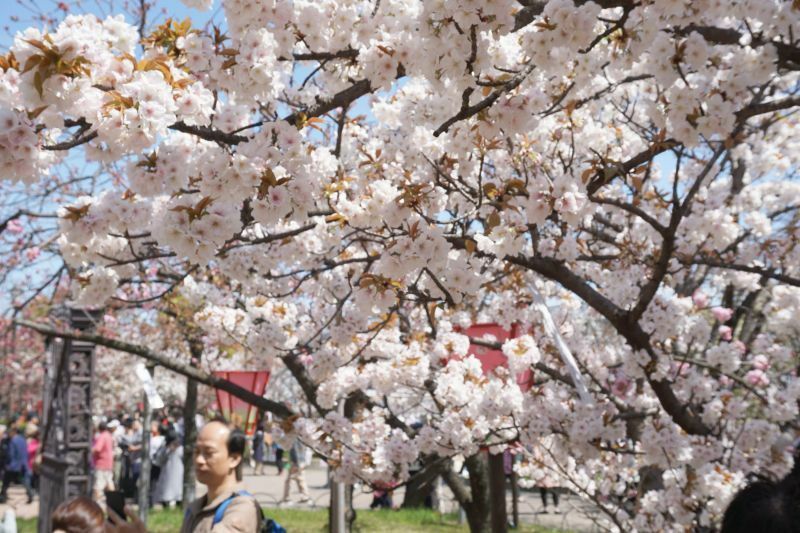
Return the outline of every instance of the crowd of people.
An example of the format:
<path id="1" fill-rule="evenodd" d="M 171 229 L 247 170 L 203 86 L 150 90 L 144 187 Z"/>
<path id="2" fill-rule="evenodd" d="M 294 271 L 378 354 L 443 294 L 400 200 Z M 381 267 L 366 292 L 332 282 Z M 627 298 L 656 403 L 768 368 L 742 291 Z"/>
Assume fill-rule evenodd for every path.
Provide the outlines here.
<path id="1" fill-rule="evenodd" d="M 91 451 L 91 465 L 93 472 L 92 498 L 103 504 L 105 491 L 120 490 L 127 499 L 138 501 L 138 481 L 142 471 L 144 431 L 141 412 L 96 416 Z M 149 501 L 151 506 L 173 507 L 182 501 L 184 486 L 184 423 L 179 410 L 165 410 L 155 412 L 149 428 L 150 488 Z M 6 501 L 8 488 L 15 483 L 24 487 L 29 504 L 38 488 L 38 476 L 41 454 L 38 416 L 34 413 L 12 417 L 10 424 L 0 426 L 0 478 L 2 485 L 0 492 L 0 504 Z M 253 436 L 247 444 L 244 457 L 249 459 L 254 475 L 264 475 L 267 464 L 275 465 L 278 477 L 285 474 L 283 503 L 290 502 L 291 484 L 295 484 L 300 495 L 300 504 L 311 501 L 304 474 L 311 458 L 310 449 L 297 442 L 287 450 L 271 439 L 271 422 L 269 416 L 259 416 Z M 195 422 L 199 430 L 203 425 L 203 419 L 199 414 Z"/>
<path id="2" fill-rule="evenodd" d="M 138 480 L 141 475 L 143 460 L 143 444 L 144 430 L 139 412 L 129 416 L 103 417 L 98 422 L 92 445 L 92 460 L 94 471 L 94 482 L 93 497 L 98 501 L 102 501 L 105 490 L 120 490 L 127 498 L 138 499 Z M 150 493 L 148 497 L 150 504 L 172 507 L 181 502 L 183 497 L 184 471 L 183 449 L 184 431 L 183 419 L 178 415 L 171 415 L 166 412 L 159 412 L 149 426 L 150 438 L 149 454 L 150 464 Z M 202 418 L 197 418 L 198 427 L 202 426 Z"/>

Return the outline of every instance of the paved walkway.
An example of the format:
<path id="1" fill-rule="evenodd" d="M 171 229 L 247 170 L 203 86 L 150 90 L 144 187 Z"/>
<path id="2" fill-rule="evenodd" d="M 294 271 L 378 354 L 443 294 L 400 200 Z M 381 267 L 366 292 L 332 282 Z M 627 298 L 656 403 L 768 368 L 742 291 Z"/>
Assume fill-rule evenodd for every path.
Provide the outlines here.
<path id="1" fill-rule="evenodd" d="M 596 513 L 593 507 L 571 494 L 561 494 L 558 512 L 553 512 L 551 503 L 550 513 L 544 514 L 538 491 L 521 490 L 519 502 L 520 517 L 523 522 L 579 532 L 590 532 L 597 531 L 589 516 Z M 254 494 L 261 504 L 268 507 L 275 507 L 282 498 L 286 472 L 278 478 L 275 466 L 268 465 L 264 475 L 254 476 L 251 469 L 246 468 L 244 483 L 247 490 Z M 299 497 L 295 483 L 291 488 L 291 496 L 294 501 L 286 505 L 296 508 L 327 508 L 329 504 L 329 489 L 325 487 L 327 476 L 325 467 L 315 465 L 306 470 L 306 479 L 312 502 L 305 504 L 296 503 Z M 5 504 L 0 504 L 0 520 L 10 506 L 19 518 L 29 518 L 38 516 L 38 498 L 31 504 L 27 504 L 24 490 L 18 486 L 12 486 L 9 492 L 9 501 Z M 358 485 L 354 491 L 356 509 L 367 509 L 372 500 L 372 492 Z M 440 493 L 443 503 L 443 510 L 447 512 L 457 512 L 458 508 L 448 488 L 442 484 Z M 404 492 L 402 488 L 397 490 L 393 496 L 395 506 L 402 504 Z M 510 491 L 507 506 L 509 519 L 511 514 L 511 498 Z M 203 486 L 197 486 L 201 493 Z"/>

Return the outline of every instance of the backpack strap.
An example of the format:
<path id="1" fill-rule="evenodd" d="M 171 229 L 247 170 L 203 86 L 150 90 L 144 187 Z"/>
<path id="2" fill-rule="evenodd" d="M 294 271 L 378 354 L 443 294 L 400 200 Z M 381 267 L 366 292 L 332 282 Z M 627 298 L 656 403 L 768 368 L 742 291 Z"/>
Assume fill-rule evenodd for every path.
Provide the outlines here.
<path id="1" fill-rule="evenodd" d="M 240 490 L 231 495 L 218 506 L 215 511 L 213 520 L 212 527 L 222 521 L 225 512 L 232 501 L 238 496 L 252 496 L 252 494 L 245 490 Z"/>

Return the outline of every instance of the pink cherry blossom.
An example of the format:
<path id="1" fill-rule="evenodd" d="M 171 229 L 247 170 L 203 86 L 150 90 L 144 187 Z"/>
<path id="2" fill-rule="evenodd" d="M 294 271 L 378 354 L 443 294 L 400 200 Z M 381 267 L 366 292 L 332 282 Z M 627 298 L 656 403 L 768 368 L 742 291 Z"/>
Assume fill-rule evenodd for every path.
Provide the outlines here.
<path id="1" fill-rule="evenodd" d="M 766 373 L 760 369 L 754 369 L 747 372 L 745 378 L 747 382 L 754 386 L 763 387 L 769 385 L 770 380 Z"/>
<path id="2" fill-rule="evenodd" d="M 733 310 L 729 308 L 717 307 L 712 309 L 712 313 L 717 321 L 724 323 L 728 321 L 733 315 Z"/>
<path id="3" fill-rule="evenodd" d="M 23 232 L 24 228 L 17 218 L 9 221 L 6 227 L 8 231 L 15 234 L 19 234 Z"/>
<path id="4" fill-rule="evenodd" d="M 692 299 L 694 304 L 697 308 L 701 309 L 705 308 L 708 304 L 708 298 L 706 294 L 699 289 L 696 289 L 692 295 Z"/>
<path id="5" fill-rule="evenodd" d="M 769 367 L 769 361 L 767 357 L 763 354 L 759 354 L 754 356 L 751 362 L 754 368 L 762 371 L 766 371 Z"/>

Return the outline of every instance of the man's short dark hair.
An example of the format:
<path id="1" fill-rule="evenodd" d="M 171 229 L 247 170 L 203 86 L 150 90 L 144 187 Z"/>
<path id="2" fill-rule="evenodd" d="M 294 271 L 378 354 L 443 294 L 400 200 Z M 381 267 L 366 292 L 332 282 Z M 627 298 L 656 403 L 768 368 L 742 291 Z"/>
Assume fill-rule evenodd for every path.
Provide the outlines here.
<path id="1" fill-rule="evenodd" d="M 800 492 L 798 488 L 798 481 L 791 475 L 781 481 L 777 482 L 766 480 L 755 481 L 737 493 L 729 505 L 723 517 L 721 533 L 743 533 L 747 532 L 774 533 L 800 533 Z"/>
<path id="2" fill-rule="evenodd" d="M 219 416 L 211 420 L 213 422 L 217 422 L 226 426 L 229 430 L 228 438 L 226 443 L 227 449 L 229 455 L 238 455 L 241 459 L 236 469 L 236 477 L 237 481 L 241 481 L 244 478 L 242 473 L 244 460 L 244 455 L 246 444 L 246 434 L 239 428 L 234 426 L 223 417 Z"/>

